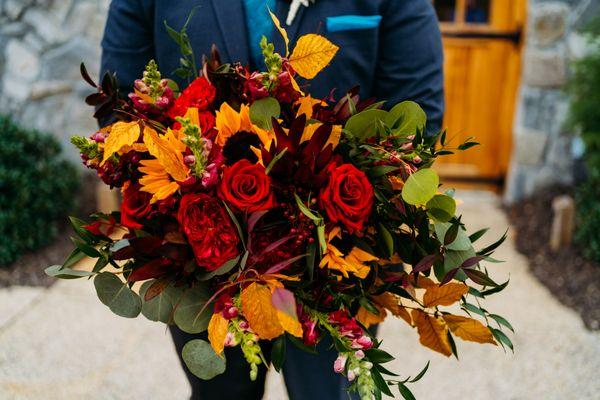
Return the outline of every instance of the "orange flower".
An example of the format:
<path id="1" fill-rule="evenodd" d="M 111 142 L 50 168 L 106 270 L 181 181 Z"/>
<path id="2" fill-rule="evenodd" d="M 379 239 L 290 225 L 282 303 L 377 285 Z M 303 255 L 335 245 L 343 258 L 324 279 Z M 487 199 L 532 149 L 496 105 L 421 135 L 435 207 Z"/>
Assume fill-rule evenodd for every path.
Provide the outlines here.
<path id="1" fill-rule="evenodd" d="M 188 178 L 189 168 L 184 164 L 182 152 L 185 151 L 186 147 L 171 129 L 164 135 L 160 135 L 152 129 L 145 129 L 143 140 L 150 154 L 157 158 L 149 160 L 142 160 L 140 170 L 145 175 L 139 180 L 142 186 L 141 190 L 152 194 L 151 203 L 164 199 L 168 197 L 178 190 L 180 182 L 184 181 Z"/>
<path id="2" fill-rule="evenodd" d="M 335 226 L 328 235 L 327 249 L 319 265 L 322 269 L 326 267 L 331 270 L 339 271 L 346 279 L 352 274 L 361 279 L 365 279 L 370 270 L 370 266 L 366 263 L 373 261 L 377 261 L 378 258 L 357 247 L 353 247 L 351 251 L 345 255 L 337 248 L 332 243 L 333 239 L 337 238 L 341 238 L 341 229 Z"/>

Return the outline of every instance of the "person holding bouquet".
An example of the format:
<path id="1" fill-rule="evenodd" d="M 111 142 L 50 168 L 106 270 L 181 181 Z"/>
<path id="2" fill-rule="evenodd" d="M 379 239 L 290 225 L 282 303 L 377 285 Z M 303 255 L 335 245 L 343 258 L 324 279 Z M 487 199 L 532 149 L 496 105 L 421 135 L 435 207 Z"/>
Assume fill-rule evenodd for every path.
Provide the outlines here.
<path id="1" fill-rule="evenodd" d="M 179 64 L 179 47 L 169 36 L 164 23 L 177 29 L 184 25 L 191 11 L 196 9 L 186 29 L 196 55 L 209 54 L 212 44 L 216 45 L 224 62 L 239 61 L 257 70 L 265 67 L 259 43 L 263 35 L 280 47 L 283 43 L 268 14 L 269 8 L 284 21 L 291 41 L 305 33 L 319 32 L 342 49 L 331 65 L 312 81 L 307 91 L 315 98 L 326 98 L 331 87 L 337 88 L 339 94 L 359 83 L 362 97 L 387 100 L 390 105 L 409 99 L 420 104 L 428 116 L 427 133 L 435 133 L 440 130 L 443 116 L 443 82 L 441 37 L 433 7 L 430 0 L 351 0 L 345 1 L 315 0 L 307 8 L 302 1 L 268 0 L 189 0 L 167 1 L 143 0 L 112 0 L 102 44 L 102 71 L 115 72 L 124 93 L 128 93 L 150 60 L 156 60 L 161 70 L 170 74 Z M 283 370 L 290 400 L 316 399 L 339 400 L 347 398 L 345 378 L 331 369 L 337 354 L 326 341 L 319 344 L 319 355 L 311 355 L 289 345 Z M 259 370 L 257 379 L 253 380 L 248 376 L 247 363 L 238 347 L 225 348 L 228 366 L 225 373 L 209 381 L 202 381 L 185 369 L 192 388 L 192 399 L 237 399 L 260 400 L 264 391 L 265 368 Z M 194 337 L 172 326 L 171 332 L 179 354 L 183 345 Z"/>

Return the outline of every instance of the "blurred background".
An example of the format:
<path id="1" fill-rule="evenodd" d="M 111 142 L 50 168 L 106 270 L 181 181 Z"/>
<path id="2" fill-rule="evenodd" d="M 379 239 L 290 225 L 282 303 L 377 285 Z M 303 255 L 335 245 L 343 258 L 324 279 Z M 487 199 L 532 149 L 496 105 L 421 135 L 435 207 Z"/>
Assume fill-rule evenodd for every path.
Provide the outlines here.
<path id="1" fill-rule="evenodd" d="M 408 374 L 417 372 L 429 360 L 433 361 L 427 377 L 414 388 L 418 399 L 600 399 L 600 334 L 600 76 L 600 0 L 434 0 L 444 40 L 447 112 L 444 125 L 456 144 L 473 135 L 482 146 L 448 157 L 437 166 L 445 185 L 459 188 L 465 220 L 473 229 L 490 226 L 493 234 L 501 235 L 510 224 L 509 239 L 497 256 L 507 262 L 493 267 L 497 279 L 511 278 L 511 286 L 489 306 L 514 324 L 515 354 L 480 346 L 462 345 L 460 363 L 419 348 L 416 333 L 401 321 L 385 321 L 381 335 L 386 346 L 399 356 L 393 369 Z M 146 321 L 118 319 L 96 300 L 92 285 L 54 281 L 43 274 L 43 267 L 61 262 L 70 250 L 66 215 L 84 216 L 94 210 L 117 208 L 115 196 L 97 187 L 95 178 L 85 173 L 75 149 L 68 142 L 72 135 L 90 135 L 98 128 L 83 100 L 90 90 L 80 77 L 79 64 L 84 60 L 90 72 L 99 71 L 100 43 L 109 0 L 0 0 L 0 399 L 124 399 L 129 398 L 184 399 L 190 393 L 164 326 Z M 266 399 L 286 399 L 281 378 L 271 374 Z"/>

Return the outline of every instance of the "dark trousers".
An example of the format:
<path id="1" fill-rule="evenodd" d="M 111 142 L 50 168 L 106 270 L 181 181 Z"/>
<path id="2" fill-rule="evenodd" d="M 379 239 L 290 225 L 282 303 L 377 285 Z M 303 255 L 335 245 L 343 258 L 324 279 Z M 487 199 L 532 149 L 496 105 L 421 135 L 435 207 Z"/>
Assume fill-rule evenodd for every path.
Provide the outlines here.
<path id="1" fill-rule="evenodd" d="M 346 390 L 348 383 L 346 377 L 333 372 L 333 365 L 338 353 L 332 348 L 330 340 L 322 340 L 317 347 L 318 355 L 311 354 L 299 349 L 290 342 L 286 342 L 286 354 L 283 372 L 285 382 L 290 400 L 338 400 L 359 399 L 356 394 L 349 396 Z M 249 375 L 249 366 L 245 360 L 239 346 L 231 348 L 225 348 L 227 367 L 226 372 L 208 381 L 202 380 L 194 376 L 187 368 L 181 358 L 181 351 L 183 347 L 189 340 L 198 339 L 207 340 L 207 332 L 195 335 L 188 334 L 173 326 L 169 327 L 182 365 L 192 388 L 191 400 L 261 400 L 264 393 L 264 386 L 267 369 L 263 366 L 259 367 L 258 379 L 251 381 Z M 270 352 L 270 343 L 260 344 L 267 359 Z"/>

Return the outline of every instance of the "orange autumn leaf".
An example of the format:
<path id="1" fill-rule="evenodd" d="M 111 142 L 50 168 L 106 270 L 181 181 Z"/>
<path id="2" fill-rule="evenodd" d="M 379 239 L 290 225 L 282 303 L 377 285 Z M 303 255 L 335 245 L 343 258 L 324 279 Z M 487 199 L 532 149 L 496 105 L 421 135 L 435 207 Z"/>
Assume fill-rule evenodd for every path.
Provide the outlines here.
<path id="1" fill-rule="evenodd" d="M 434 286 L 438 286 L 438 284 L 431 279 L 422 275 L 418 275 L 416 282 L 412 277 L 411 281 L 415 287 L 420 288 L 428 288 Z"/>
<path id="2" fill-rule="evenodd" d="M 159 136 L 156 131 L 148 127 L 144 128 L 144 142 L 146 145 L 150 154 L 156 158 L 170 176 L 177 181 L 183 181 L 187 178 L 188 170 L 183 161 L 183 157 L 181 151 L 180 142 L 174 137 L 172 131 L 170 135 Z"/>
<path id="3" fill-rule="evenodd" d="M 273 305 L 271 299 L 271 291 L 267 286 L 254 282 L 242 290 L 241 295 L 242 311 L 248 322 L 251 328 L 260 338 L 269 340 L 277 337 L 284 333 L 284 329 L 280 324 L 277 310 Z"/>
<path id="4" fill-rule="evenodd" d="M 214 313 L 211 318 L 208 327 L 208 338 L 211 345 L 217 355 L 219 355 L 223 352 L 225 344 L 226 337 L 228 329 L 228 320 L 223 317 L 220 313 Z"/>
<path id="5" fill-rule="evenodd" d="M 440 286 L 435 285 L 427 287 L 423 300 L 425 307 L 444 306 L 448 306 L 458 301 L 464 295 L 469 291 L 468 286 L 461 283 L 450 283 Z"/>
<path id="6" fill-rule="evenodd" d="M 419 340 L 422 345 L 442 354 L 449 357 L 452 353 L 451 346 L 447 334 L 448 328 L 444 322 L 427 314 L 420 310 L 412 310 L 412 317 L 419 335 Z"/>
<path id="7" fill-rule="evenodd" d="M 339 49 L 340 48 L 322 36 L 314 34 L 308 34 L 299 38 L 295 47 L 289 59 L 290 64 L 299 75 L 307 79 L 312 79 L 324 68 L 329 64 Z"/>
<path id="8" fill-rule="evenodd" d="M 399 297 L 390 292 L 386 292 L 382 294 L 374 297 L 373 296 L 373 301 L 377 304 L 383 307 L 391 312 L 393 316 L 399 317 L 406 321 L 408 324 L 412 325 L 412 320 L 410 315 L 406 308 L 401 305 Z"/>
<path id="9" fill-rule="evenodd" d="M 478 320 L 462 316 L 450 315 L 443 315 L 444 320 L 448 326 L 452 333 L 464 340 L 480 343 L 490 343 L 496 345 L 496 343 L 490 330 Z"/>
<path id="10" fill-rule="evenodd" d="M 104 144 L 104 152 L 101 164 L 102 165 L 114 154 L 120 151 L 124 146 L 132 146 L 138 139 L 140 135 L 140 128 L 137 121 L 131 122 L 118 122 L 112 125 L 110 132 Z"/>
<path id="11" fill-rule="evenodd" d="M 386 310 L 382 307 L 378 305 L 379 314 L 375 314 L 369 311 L 363 307 L 360 307 L 356 315 L 356 319 L 367 328 L 373 325 L 378 324 L 384 321 L 387 315 Z"/>

